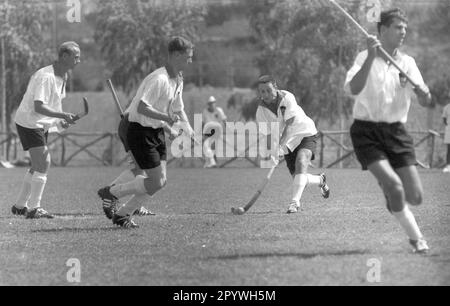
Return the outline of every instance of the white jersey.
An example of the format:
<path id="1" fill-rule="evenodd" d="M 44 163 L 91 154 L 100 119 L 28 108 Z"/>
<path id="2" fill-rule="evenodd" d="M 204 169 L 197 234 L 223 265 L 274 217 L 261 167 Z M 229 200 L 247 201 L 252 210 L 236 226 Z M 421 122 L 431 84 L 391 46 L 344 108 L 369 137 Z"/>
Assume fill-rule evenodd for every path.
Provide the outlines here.
<path id="1" fill-rule="evenodd" d="M 446 105 L 443 110 L 443 118 L 447 118 L 446 119 L 447 124 L 445 128 L 444 141 L 445 144 L 450 144 L 450 103 Z"/>
<path id="2" fill-rule="evenodd" d="M 183 82 L 176 79 L 171 79 L 165 67 L 162 67 L 149 74 L 143 81 L 139 87 L 135 96 L 126 111 L 129 113 L 129 122 L 136 122 L 146 127 L 159 128 L 163 127 L 165 122 L 148 117 L 137 112 L 138 106 L 141 101 L 146 104 L 161 112 L 168 113 L 170 104 L 173 112 L 178 112 L 184 110 L 184 104 L 182 98 Z"/>
<path id="3" fill-rule="evenodd" d="M 227 118 L 222 108 L 217 106 L 213 112 L 210 112 L 207 108 L 203 110 L 202 116 L 203 118 L 203 123 L 206 124 L 210 122 L 217 122 L 223 124 L 221 123 L 227 119 Z"/>
<path id="4" fill-rule="evenodd" d="M 354 96 L 355 100 L 353 111 L 353 117 L 360 120 L 376 122 L 389 122 L 387 123 L 399 122 L 406 123 L 407 117 L 411 102 L 411 97 L 413 92 L 411 84 L 406 82 L 406 78 L 400 79 L 399 71 L 380 57 L 376 57 L 373 62 L 370 71 L 365 87 L 358 95 Z M 411 57 L 398 51 L 395 59 L 398 65 L 418 84 L 425 84 L 414 59 Z M 354 65 L 347 73 L 344 89 L 347 94 L 351 95 L 350 83 L 353 78 L 359 71 L 363 65 L 368 55 L 368 51 L 366 50 L 357 55 Z"/>
<path id="5" fill-rule="evenodd" d="M 39 70 L 32 76 L 28 84 L 28 86 L 15 116 L 15 122 L 19 125 L 26 128 L 33 129 L 43 128 L 46 132 L 52 127 L 56 126 L 62 119 L 46 116 L 35 112 L 34 101 L 41 101 L 45 105 L 51 109 L 58 112 L 62 112 L 62 99 L 66 97 L 65 83 L 64 79 L 55 75 L 52 64 Z"/>
<path id="6" fill-rule="evenodd" d="M 293 94 L 287 91 L 280 90 L 278 94 L 282 96 L 277 110 L 277 114 L 274 113 L 269 109 L 263 105 L 259 105 L 256 114 L 256 120 L 259 122 L 278 122 L 280 135 L 273 135 L 281 138 L 281 134 L 285 127 L 285 122 L 290 119 L 294 118 L 293 122 L 287 130 L 285 146 L 291 151 L 294 151 L 297 146 L 302 142 L 303 138 L 315 135 L 318 133 L 314 121 L 306 115 L 302 108 L 298 104 Z"/>

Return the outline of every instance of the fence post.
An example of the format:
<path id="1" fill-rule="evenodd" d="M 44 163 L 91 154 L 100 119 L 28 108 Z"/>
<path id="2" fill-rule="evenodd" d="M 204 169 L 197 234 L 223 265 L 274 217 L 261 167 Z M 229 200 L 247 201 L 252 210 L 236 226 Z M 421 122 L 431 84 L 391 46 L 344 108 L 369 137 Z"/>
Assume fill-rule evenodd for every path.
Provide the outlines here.
<path id="1" fill-rule="evenodd" d="M 435 137 L 434 133 L 429 132 L 429 134 L 431 137 L 430 153 L 429 154 L 430 158 L 429 163 L 430 168 L 433 168 L 433 163 L 434 151 L 435 141 Z"/>
<path id="2" fill-rule="evenodd" d="M 61 157 L 60 166 L 66 167 L 65 162 L 65 153 L 66 149 L 65 142 L 65 136 L 64 134 L 60 134 L 61 140 Z"/>

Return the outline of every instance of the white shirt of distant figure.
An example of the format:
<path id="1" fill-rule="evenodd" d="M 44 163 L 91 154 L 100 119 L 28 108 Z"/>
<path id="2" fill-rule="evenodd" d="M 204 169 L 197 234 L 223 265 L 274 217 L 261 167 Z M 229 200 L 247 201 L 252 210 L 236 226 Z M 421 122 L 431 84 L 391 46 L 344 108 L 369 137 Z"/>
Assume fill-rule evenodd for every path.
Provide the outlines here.
<path id="1" fill-rule="evenodd" d="M 214 96 L 211 96 L 208 100 L 208 104 L 213 106 L 205 108 L 202 113 L 203 123 L 206 124 L 210 122 L 216 122 L 221 123 L 221 124 L 227 120 L 227 118 L 222 108 L 217 106 L 216 105 L 216 100 Z"/>
<path id="2" fill-rule="evenodd" d="M 281 98 L 276 114 L 262 104 L 257 108 L 256 117 L 257 122 L 264 122 L 268 123 L 267 135 L 272 135 L 272 144 L 277 145 L 281 135 L 272 134 L 271 130 L 270 130 L 272 122 L 278 122 L 279 126 L 279 134 L 283 131 L 286 121 L 292 118 L 295 118 L 293 122 L 286 132 L 286 139 L 284 143 L 279 143 L 281 155 L 288 154 L 288 149 L 293 152 L 297 146 L 302 142 L 303 138 L 315 135 L 318 133 L 314 121 L 306 115 L 304 111 L 297 103 L 294 95 L 288 91 L 280 90 Z M 263 129 L 261 132 L 264 133 Z"/>
<path id="3" fill-rule="evenodd" d="M 368 55 L 368 51 L 364 50 L 358 54 L 353 65 L 347 74 L 344 88 L 345 92 L 355 98 L 355 102 L 353 110 L 354 119 L 375 122 L 383 122 L 392 123 L 397 122 L 406 123 L 408 113 L 411 103 L 411 98 L 414 92 L 412 86 L 399 72 L 397 68 L 380 57 L 376 57 L 373 62 L 364 89 L 357 95 L 352 95 L 350 88 L 350 82 L 360 70 L 364 63 Z M 418 84 L 423 85 L 424 81 L 415 61 L 412 57 L 405 54 L 398 50 L 394 58 L 399 66 Z"/>
<path id="4" fill-rule="evenodd" d="M 53 65 L 51 65 L 40 69 L 31 77 L 26 91 L 15 116 L 15 122 L 21 126 L 31 129 L 36 129 L 41 128 L 49 132 L 59 132 L 63 130 L 60 124 L 62 119 L 50 117 L 37 113 L 34 109 L 35 101 L 41 101 L 47 106 L 53 110 L 58 112 L 62 112 L 62 105 L 61 101 L 65 98 L 66 94 L 65 83 L 66 83 L 64 79 L 55 75 Z"/>
<path id="5" fill-rule="evenodd" d="M 447 125 L 445 126 L 444 141 L 445 144 L 450 144 L 450 103 L 446 105 L 443 110 L 443 116 L 442 114 L 443 119 L 446 119 Z"/>
<path id="6" fill-rule="evenodd" d="M 223 131 L 224 126 L 227 119 L 226 115 L 221 107 L 216 106 L 216 100 L 214 96 L 210 96 L 207 102 L 208 104 L 207 108 L 204 109 L 202 114 L 203 126 L 203 134 L 208 136 L 204 140 L 203 145 L 203 149 L 205 160 L 204 168 L 211 168 L 216 166 L 215 156 L 215 151 L 213 150 L 212 145 L 215 142 L 220 141 Z M 214 130 L 213 136 L 210 134 Z"/>

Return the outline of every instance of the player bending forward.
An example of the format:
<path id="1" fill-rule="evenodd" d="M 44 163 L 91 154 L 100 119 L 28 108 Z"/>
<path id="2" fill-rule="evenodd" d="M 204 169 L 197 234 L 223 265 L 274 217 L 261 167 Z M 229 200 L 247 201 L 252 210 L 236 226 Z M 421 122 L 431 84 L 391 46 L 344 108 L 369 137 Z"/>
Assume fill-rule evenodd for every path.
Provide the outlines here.
<path id="1" fill-rule="evenodd" d="M 303 110 L 297 103 L 293 94 L 287 91 L 278 89 L 276 82 L 271 76 L 266 75 L 259 78 L 258 83 L 258 90 L 261 102 L 257 109 L 256 118 L 258 122 L 278 122 L 279 126 L 282 131 L 279 141 L 281 154 L 284 154 L 288 169 L 293 178 L 292 193 L 292 199 L 288 207 L 287 213 L 296 213 L 301 206 L 300 202 L 303 192 L 307 185 L 319 185 L 323 198 L 329 198 L 330 190 L 326 182 L 326 177 L 324 173 L 317 175 L 308 174 L 308 167 L 311 161 L 314 160 L 318 135 L 318 132 L 313 121 L 307 116 Z M 277 139 L 277 135 L 271 135 Z"/>
<path id="2" fill-rule="evenodd" d="M 150 197 L 163 188 L 166 184 L 166 171 L 167 159 L 164 129 L 181 119 L 187 128 L 185 132 L 193 137 L 193 131 L 188 122 L 182 98 L 183 83 L 182 72 L 192 60 L 194 46 L 191 42 L 181 37 L 175 37 L 168 43 L 168 60 L 166 66 L 156 70 L 146 77 L 138 89 L 136 95 L 127 110 L 129 123 L 126 134 L 126 142 L 138 167 L 144 171 L 146 176 L 139 175 L 128 182 L 105 187 L 99 190 L 98 194 L 102 200 L 108 200 L 113 202 L 128 195 L 133 195 L 112 217 L 113 224 L 127 228 L 133 228 L 138 227 L 132 218 L 134 212 L 148 202 Z M 171 112 L 170 107 L 173 111 L 173 116 L 169 115 Z"/>
<path id="3" fill-rule="evenodd" d="M 130 123 L 129 120 L 129 114 L 125 113 L 122 118 L 119 124 L 118 130 L 118 134 L 121 141 L 128 155 L 131 168 L 125 170 L 121 172 L 119 176 L 112 181 L 109 185 L 111 186 L 121 184 L 132 181 L 138 176 L 146 176 L 145 171 L 141 169 L 134 159 L 129 147 L 127 138 L 127 134 Z M 102 200 L 102 207 L 106 217 L 110 220 L 116 212 L 119 207 L 120 203 L 118 199 L 110 200 L 106 198 Z M 143 206 L 139 207 L 141 208 L 136 209 L 133 215 L 142 216 L 154 216 L 155 214 Z M 169 139 L 173 140 L 179 135 L 176 130 L 171 128 L 167 123 L 164 127 L 165 132 L 169 135 Z"/>

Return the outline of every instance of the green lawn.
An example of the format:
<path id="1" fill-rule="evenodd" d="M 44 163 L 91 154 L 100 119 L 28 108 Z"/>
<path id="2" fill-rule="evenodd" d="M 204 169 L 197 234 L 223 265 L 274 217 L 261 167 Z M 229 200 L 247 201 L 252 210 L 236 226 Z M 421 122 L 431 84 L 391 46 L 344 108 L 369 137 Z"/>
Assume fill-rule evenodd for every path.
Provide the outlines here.
<path id="1" fill-rule="evenodd" d="M 26 220 L 11 215 L 9 210 L 18 192 L 25 169 L 0 169 L 0 247 L 0 285 L 67 285 L 68 259 L 75 258 L 81 262 L 81 285 L 368 285 L 366 276 L 369 270 L 368 261 L 376 258 L 381 264 L 381 285 L 450 285 L 450 205 L 449 196 L 450 176 L 442 174 L 437 170 L 420 172 L 426 191 L 424 205 L 413 210 L 433 251 L 426 257 L 412 254 L 405 236 L 395 220 L 385 210 L 383 197 L 371 174 L 357 170 L 328 170 L 328 178 L 332 193 L 328 201 L 321 198 L 318 188 L 308 188 L 304 194 L 305 211 L 294 215 L 285 215 L 290 190 L 290 178 L 283 164 L 275 173 L 271 181 L 257 203 L 245 216 L 230 215 L 230 207 L 244 205 L 252 195 L 267 170 L 234 168 L 210 170 L 196 169 L 169 169 L 169 183 L 166 189 L 156 195 L 148 206 L 157 216 L 136 218 L 139 229 L 125 230 L 114 227 L 103 215 L 96 190 L 121 172 L 119 168 L 56 168 L 51 170 L 43 202 L 44 207 L 58 216 L 53 220 Z"/>

